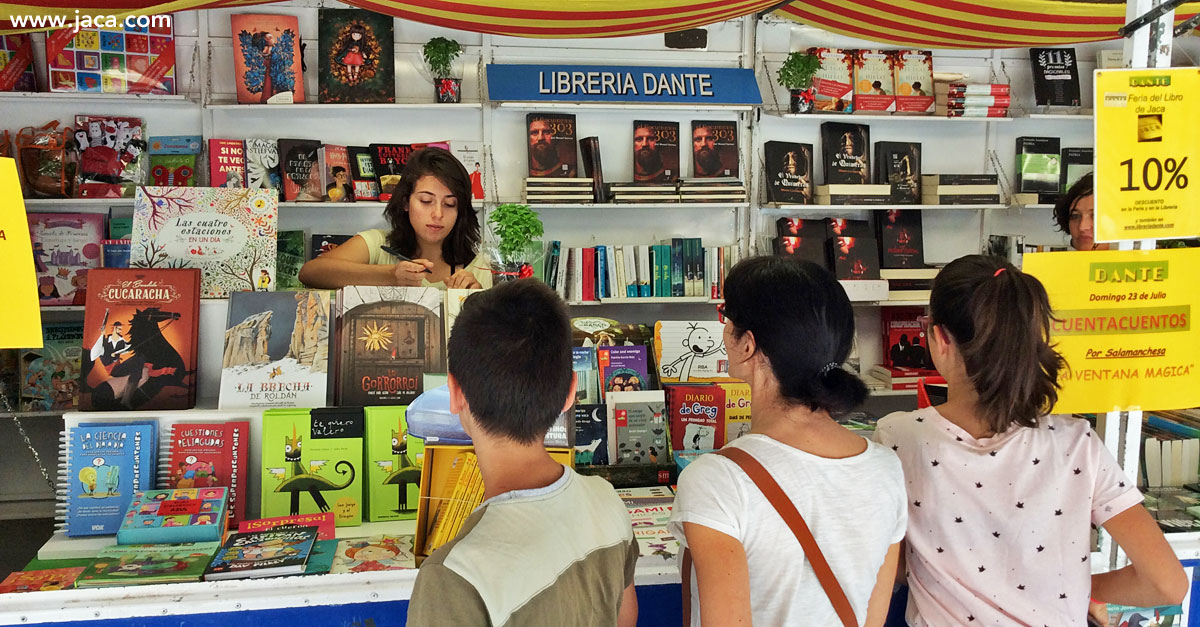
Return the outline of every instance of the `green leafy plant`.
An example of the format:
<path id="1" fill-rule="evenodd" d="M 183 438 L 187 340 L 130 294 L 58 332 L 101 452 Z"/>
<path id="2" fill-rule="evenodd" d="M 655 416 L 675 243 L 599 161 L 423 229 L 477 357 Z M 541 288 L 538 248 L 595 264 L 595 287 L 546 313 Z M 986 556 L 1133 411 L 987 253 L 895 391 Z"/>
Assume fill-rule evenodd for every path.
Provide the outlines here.
<path id="1" fill-rule="evenodd" d="M 434 37 L 423 46 L 422 53 L 424 59 L 435 78 L 448 78 L 452 77 L 451 63 L 461 55 L 463 49 L 457 41 L 443 37 Z"/>
<path id="2" fill-rule="evenodd" d="M 537 214 L 528 205 L 507 203 L 498 206 L 490 212 L 489 219 L 493 234 L 498 238 L 497 248 L 503 261 L 521 261 L 517 257 L 526 250 L 530 243 L 544 234 L 543 223 Z"/>
<path id="3" fill-rule="evenodd" d="M 820 60 L 815 54 L 798 52 L 791 52 L 777 73 L 778 83 L 785 88 L 791 90 L 803 90 L 811 87 L 813 79 L 820 67 Z"/>

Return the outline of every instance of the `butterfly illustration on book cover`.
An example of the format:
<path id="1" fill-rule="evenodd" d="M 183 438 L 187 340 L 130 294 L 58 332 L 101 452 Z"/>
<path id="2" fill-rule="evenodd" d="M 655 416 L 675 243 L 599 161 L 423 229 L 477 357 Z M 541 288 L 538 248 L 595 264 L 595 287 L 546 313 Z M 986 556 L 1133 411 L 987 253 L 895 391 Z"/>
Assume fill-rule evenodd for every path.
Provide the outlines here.
<path id="1" fill-rule="evenodd" d="M 232 16 L 232 29 L 236 34 L 238 45 L 235 60 L 239 103 L 288 103 L 304 101 L 303 79 L 298 61 L 298 19 L 294 16 L 241 14 Z"/>

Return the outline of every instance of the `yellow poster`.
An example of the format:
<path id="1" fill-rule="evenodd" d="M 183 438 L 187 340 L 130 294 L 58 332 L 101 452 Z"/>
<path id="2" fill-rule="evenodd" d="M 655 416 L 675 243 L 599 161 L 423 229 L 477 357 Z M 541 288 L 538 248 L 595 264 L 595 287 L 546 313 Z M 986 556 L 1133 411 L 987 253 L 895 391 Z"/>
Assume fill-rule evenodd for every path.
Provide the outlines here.
<path id="1" fill-rule="evenodd" d="M 22 195 L 14 160 L 10 158 L 0 158 L 0 269 L 0 293 L 4 298 L 3 312 L 0 316 L 0 348 L 35 348 L 43 346 L 39 302 L 36 288 L 37 284 L 28 224 Z"/>
<path id="2" fill-rule="evenodd" d="M 1094 74 L 1095 124 L 1095 240 L 1099 242 L 1131 240 L 1194 237 L 1200 235 L 1200 182 L 1196 189 L 1189 186 L 1191 172 L 1196 165 L 1200 141 L 1200 67 L 1183 68 L 1098 70 Z"/>
<path id="3" fill-rule="evenodd" d="M 1200 302 L 1200 249 L 1162 249 L 1156 250 L 1038 253 L 1024 256 L 1023 269 L 1038 278 L 1046 287 L 1055 318 L 1051 326 L 1052 340 L 1069 365 L 1069 372 L 1060 373 L 1061 390 L 1054 413 L 1097 413 L 1121 410 L 1164 410 L 1200 406 L 1200 325 L 1193 329 L 1192 313 Z"/>

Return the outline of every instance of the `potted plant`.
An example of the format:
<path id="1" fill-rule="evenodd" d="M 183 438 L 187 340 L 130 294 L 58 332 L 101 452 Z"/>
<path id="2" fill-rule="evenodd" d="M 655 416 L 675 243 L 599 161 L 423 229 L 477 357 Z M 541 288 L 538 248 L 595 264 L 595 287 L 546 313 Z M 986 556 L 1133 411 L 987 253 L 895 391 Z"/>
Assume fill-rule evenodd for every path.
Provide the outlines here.
<path id="1" fill-rule="evenodd" d="M 498 269 L 495 273 L 497 282 L 510 281 L 519 278 L 528 278 L 533 276 L 533 264 L 539 262 L 544 252 L 538 239 L 544 234 L 543 224 L 539 216 L 528 205 L 511 203 L 501 204 L 491 211 L 488 220 L 493 236 L 495 257 L 493 263 Z"/>
<path id="2" fill-rule="evenodd" d="M 436 37 L 431 39 L 423 46 L 422 55 L 431 72 L 434 81 L 437 103 L 457 103 L 461 101 L 461 78 L 455 78 L 452 71 L 452 63 L 462 54 L 462 48 L 457 41 L 443 37 Z"/>
<path id="3" fill-rule="evenodd" d="M 790 91 L 790 104 L 789 109 L 791 113 L 809 113 L 814 109 L 815 95 L 812 81 L 820 67 L 820 60 L 815 54 L 795 51 L 791 52 L 778 71 L 777 76 L 778 83 Z"/>

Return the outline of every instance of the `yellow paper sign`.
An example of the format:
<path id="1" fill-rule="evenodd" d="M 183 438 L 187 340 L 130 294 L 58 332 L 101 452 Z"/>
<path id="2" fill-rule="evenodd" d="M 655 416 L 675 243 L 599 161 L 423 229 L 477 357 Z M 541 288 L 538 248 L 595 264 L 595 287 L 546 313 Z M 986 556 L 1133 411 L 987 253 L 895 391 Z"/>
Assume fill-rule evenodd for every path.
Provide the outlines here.
<path id="1" fill-rule="evenodd" d="M 1046 287 L 1056 320 L 1052 322 L 1053 341 L 1069 366 L 1069 372 L 1060 373 L 1061 392 L 1054 413 L 1098 413 L 1122 410 L 1165 410 L 1200 406 L 1200 324 L 1193 325 L 1192 315 L 1200 301 L 1200 249 L 1163 249 L 1157 250 L 1044 253 L 1025 255 L 1023 269 L 1038 278 Z"/>
<path id="2" fill-rule="evenodd" d="M 1191 173 L 1199 169 L 1197 151 L 1200 143 L 1200 68 L 1179 68 L 1123 70 L 1096 70 L 1094 83 L 1095 115 L 1095 239 L 1099 242 L 1131 240 L 1194 237 L 1200 234 L 1200 181 L 1196 188 L 1189 185 Z"/>
<path id="3" fill-rule="evenodd" d="M 0 158 L 0 270 L 0 293 L 4 298 L 3 312 L 0 316 L 0 348 L 35 348 L 43 346 L 40 307 L 36 288 L 37 284 L 27 218 L 14 160 L 10 158 Z"/>

